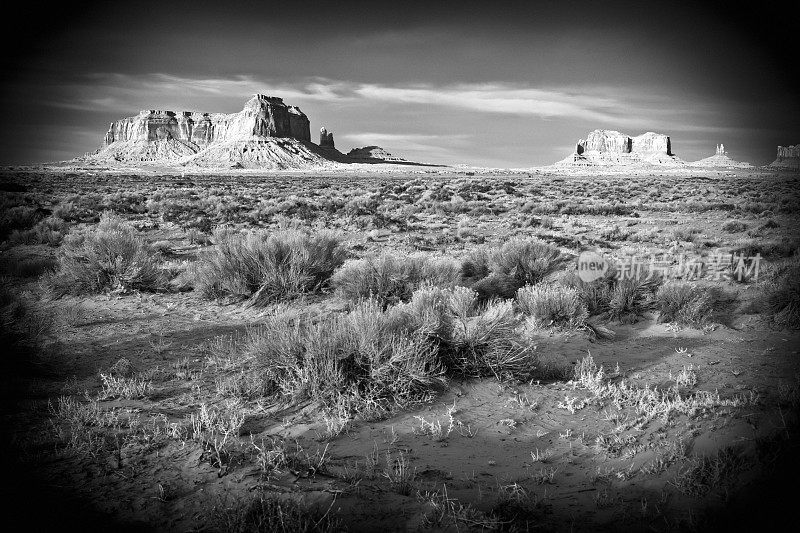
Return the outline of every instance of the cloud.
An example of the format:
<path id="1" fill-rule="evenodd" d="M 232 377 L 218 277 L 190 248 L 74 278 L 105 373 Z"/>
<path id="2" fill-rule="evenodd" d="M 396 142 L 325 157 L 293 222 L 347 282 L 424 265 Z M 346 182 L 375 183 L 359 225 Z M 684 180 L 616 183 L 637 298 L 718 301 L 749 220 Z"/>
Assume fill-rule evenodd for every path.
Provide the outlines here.
<path id="1" fill-rule="evenodd" d="M 688 104 L 675 97 L 650 88 L 595 86 L 536 87 L 528 85 L 500 82 L 464 84 L 407 84 L 395 85 L 354 82 L 319 78 L 279 81 L 243 75 L 229 78 L 195 78 L 156 73 L 142 76 L 114 73 L 96 73 L 48 91 L 50 105 L 69 109 L 89 111 L 135 111 L 157 105 L 176 110 L 198 105 L 219 106 L 201 110 L 233 109 L 232 105 L 238 106 L 244 98 L 255 93 L 278 95 L 293 103 L 315 102 L 327 104 L 358 106 L 396 105 L 424 107 L 429 113 L 437 110 L 466 110 L 484 114 L 523 117 L 536 117 L 543 120 L 570 118 L 595 123 L 600 127 L 630 128 L 630 133 L 654 128 L 687 130 L 697 128 L 703 131 L 714 130 L 714 123 L 722 110 L 712 102 Z"/>

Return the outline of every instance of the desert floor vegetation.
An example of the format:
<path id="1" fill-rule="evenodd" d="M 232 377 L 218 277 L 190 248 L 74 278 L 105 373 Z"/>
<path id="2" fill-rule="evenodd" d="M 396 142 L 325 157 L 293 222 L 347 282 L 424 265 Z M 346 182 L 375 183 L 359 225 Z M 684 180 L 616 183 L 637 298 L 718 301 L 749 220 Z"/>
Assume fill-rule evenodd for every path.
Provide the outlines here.
<path id="1" fill-rule="evenodd" d="M 387 174 L 145 175 L 91 170 L 71 172 L 4 171 L 0 193 L 0 315 L 3 345 L 3 450 L 13 459 L 7 473 L 16 488 L 3 498 L 27 510 L 30 495 L 71 523 L 133 530 L 282 531 L 430 531 L 713 530 L 716 524 L 765 526 L 784 509 L 777 487 L 796 473 L 800 388 L 800 301 L 797 233 L 800 179 L 792 175 L 705 172 L 696 176 L 561 176 L 537 172 L 476 175 L 447 170 Z M 646 269 L 628 280 L 616 276 L 628 257 L 664 256 L 673 258 L 724 255 L 720 279 L 669 278 Z M 585 250 L 602 253 L 612 266 L 600 279 L 586 283 L 576 272 L 576 257 Z M 760 254 L 762 269 L 737 280 L 730 253 Z"/>

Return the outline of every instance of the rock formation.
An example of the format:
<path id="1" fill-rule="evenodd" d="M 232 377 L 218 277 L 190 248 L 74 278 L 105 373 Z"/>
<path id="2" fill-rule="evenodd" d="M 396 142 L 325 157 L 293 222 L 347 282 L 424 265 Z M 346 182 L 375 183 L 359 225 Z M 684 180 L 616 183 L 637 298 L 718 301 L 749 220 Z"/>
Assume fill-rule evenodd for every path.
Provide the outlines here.
<path id="1" fill-rule="evenodd" d="M 658 165 L 668 165 L 674 166 L 685 164 L 672 153 L 670 136 L 649 132 L 634 137 L 612 130 L 602 130 L 598 129 L 589 133 L 586 139 L 578 141 L 574 153 L 557 165 L 578 166 L 597 166 Z"/>
<path id="2" fill-rule="evenodd" d="M 325 148 L 335 148 L 332 132 L 328 132 L 324 125 L 320 130 L 320 139 L 319 146 Z"/>
<path id="3" fill-rule="evenodd" d="M 339 160 L 345 156 L 334 151 L 324 153 L 311 143 L 309 118 L 297 107 L 286 105 L 281 98 L 257 94 L 246 102 L 241 112 L 230 114 L 145 110 L 136 115 L 112 123 L 99 149 L 84 159 L 95 162 L 156 163 L 226 167 L 291 168 L 295 166 L 322 165 L 332 159 Z"/>
<path id="4" fill-rule="evenodd" d="M 777 158 L 768 166 L 771 168 L 796 170 L 800 170 L 800 144 L 796 145 L 790 146 L 778 146 L 777 151 Z"/>
<path id="5" fill-rule="evenodd" d="M 358 161 L 373 162 L 407 162 L 407 160 L 393 155 L 381 147 L 372 145 L 359 148 L 353 148 L 346 154 L 350 158 Z"/>
<path id="6" fill-rule="evenodd" d="M 717 144 L 715 155 L 687 164 L 690 166 L 704 168 L 752 168 L 752 164 L 745 162 L 739 162 L 730 158 L 724 148 L 724 144 Z"/>

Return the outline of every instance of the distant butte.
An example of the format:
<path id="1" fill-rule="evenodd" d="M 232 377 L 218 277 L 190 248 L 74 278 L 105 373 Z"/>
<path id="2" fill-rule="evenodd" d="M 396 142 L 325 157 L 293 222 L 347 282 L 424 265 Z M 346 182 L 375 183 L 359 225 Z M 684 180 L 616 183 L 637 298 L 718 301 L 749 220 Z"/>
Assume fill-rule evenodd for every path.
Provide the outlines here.
<path id="1" fill-rule="evenodd" d="M 638 136 L 632 136 L 612 130 L 597 129 L 589 133 L 586 139 L 579 140 L 572 155 L 559 162 L 555 166 L 568 167 L 595 166 L 682 166 L 686 163 L 672 153 L 670 136 L 652 132 L 648 132 Z"/>
<path id="2" fill-rule="evenodd" d="M 770 168 L 794 170 L 800 170 L 800 144 L 796 145 L 790 146 L 778 146 L 777 151 L 777 158 L 769 166 Z"/>
<path id="3" fill-rule="evenodd" d="M 99 149 L 83 158 L 85 162 L 105 164 L 158 164 L 188 166 L 273 169 L 325 167 L 336 161 L 346 161 L 346 157 L 332 147 L 332 134 L 328 133 L 331 141 L 324 150 L 311 142 L 309 118 L 297 107 L 286 105 L 281 98 L 257 94 L 246 102 L 241 112 L 231 114 L 143 110 L 138 115 L 112 122 Z"/>
<path id="4" fill-rule="evenodd" d="M 688 164 L 689 166 L 703 168 L 738 168 L 742 169 L 753 168 L 752 164 L 745 162 L 739 162 L 730 158 L 722 143 L 716 146 L 716 151 L 714 155 Z"/>

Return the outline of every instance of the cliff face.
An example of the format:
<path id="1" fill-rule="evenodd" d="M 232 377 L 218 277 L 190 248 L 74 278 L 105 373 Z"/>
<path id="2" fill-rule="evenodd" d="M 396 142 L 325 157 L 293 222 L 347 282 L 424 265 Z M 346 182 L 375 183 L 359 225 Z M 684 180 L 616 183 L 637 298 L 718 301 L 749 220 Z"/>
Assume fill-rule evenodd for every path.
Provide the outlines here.
<path id="1" fill-rule="evenodd" d="M 232 114 L 163 111 L 157 110 L 141 111 L 136 117 L 129 117 L 112 123 L 104 139 L 103 148 L 115 142 L 142 142 L 174 140 L 201 148 L 213 142 L 223 142 L 235 139 L 249 139 L 255 137 L 268 137 L 291 138 L 304 141 L 310 141 L 309 119 L 295 106 L 286 106 L 280 98 L 255 95 L 245 105 L 241 112 Z"/>
<path id="2" fill-rule="evenodd" d="M 659 133 L 648 132 L 638 136 L 632 136 L 612 130 L 602 130 L 598 129 L 588 133 L 587 138 L 578 141 L 574 154 L 563 161 L 559 164 L 588 166 L 599 165 L 605 166 L 612 165 L 680 165 L 684 163 L 672 153 L 670 137 Z"/>
<path id="3" fill-rule="evenodd" d="M 800 144 L 796 145 L 790 146 L 778 146 L 777 151 L 777 158 L 769 166 L 773 168 L 797 170 L 800 170 Z"/>
<path id="4" fill-rule="evenodd" d="M 666 135 L 650 132 L 634 137 L 612 130 L 594 130 L 588 134 L 587 139 L 578 141 L 576 150 L 579 155 L 588 152 L 596 152 L 602 154 L 628 154 L 632 153 L 645 154 L 659 153 L 668 156 L 672 156 L 670 138 Z"/>
<path id="5" fill-rule="evenodd" d="M 405 162 L 405 159 L 393 155 L 381 147 L 372 145 L 359 148 L 353 148 L 346 154 L 349 158 L 360 161 L 370 161 Z"/>
<path id="6" fill-rule="evenodd" d="M 135 116 L 119 120 L 111 124 L 98 151 L 88 156 L 89 160 L 100 162 L 150 162 L 157 163 L 270 168 L 287 168 L 325 163 L 336 155 L 324 156 L 311 143 L 309 118 L 297 107 L 286 105 L 281 98 L 257 94 L 246 102 L 241 112 L 230 114 L 145 110 Z"/>

